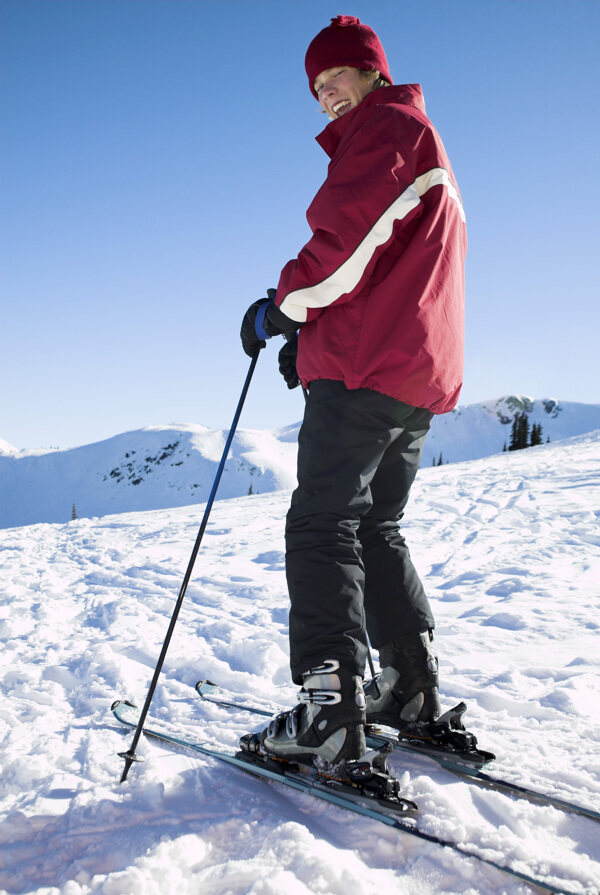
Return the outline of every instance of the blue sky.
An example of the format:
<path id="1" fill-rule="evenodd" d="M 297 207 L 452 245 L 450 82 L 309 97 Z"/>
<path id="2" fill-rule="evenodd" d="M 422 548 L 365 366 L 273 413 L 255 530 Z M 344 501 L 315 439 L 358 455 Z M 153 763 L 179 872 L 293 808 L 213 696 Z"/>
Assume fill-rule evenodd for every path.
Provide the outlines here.
<path id="1" fill-rule="evenodd" d="M 150 424 L 196 422 L 211 427 L 229 427 L 248 367 L 237 333 L 247 305 L 277 283 L 280 270 L 309 238 L 305 210 L 325 175 L 327 158 L 313 138 L 327 123 L 309 92 L 303 66 L 306 45 L 338 13 L 357 15 L 380 34 L 395 82 L 421 82 L 429 114 L 446 144 L 465 202 L 469 232 L 466 369 L 461 404 L 516 392 L 575 401 L 600 403 L 598 351 L 599 312 L 600 102 L 597 36 L 600 31 L 600 3 L 596 0 L 379 0 L 332 5 L 303 0 L 1 0 L 2 202 L 1 437 L 21 448 L 79 445 Z M 302 394 L 288 391 L 277 371 L 277 339 L 262 352 L 240 425 L 267 429 L 297 421 L 302 416 Z"/>

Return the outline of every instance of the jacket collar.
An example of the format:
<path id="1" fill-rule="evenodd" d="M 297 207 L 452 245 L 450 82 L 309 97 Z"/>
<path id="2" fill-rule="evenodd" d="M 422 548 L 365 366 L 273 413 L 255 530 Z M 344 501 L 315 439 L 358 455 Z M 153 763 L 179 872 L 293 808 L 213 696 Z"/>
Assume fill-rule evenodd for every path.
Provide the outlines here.
<path id="1" fill-rule="evenodd" d="M 379 88 L 374 90 L 370 93 L 353 109 L 338 119 L 331 121 L 325 129 L 315 139 L 328 155 L 332 158 L 340 141 L 350 122 L 354 120 L 358 113 L 364 111 L 367 107 L 391 103 L 411 106 L 425 115 L 425 104 L 422 90 L 420 84 L 408 84 Z"/>

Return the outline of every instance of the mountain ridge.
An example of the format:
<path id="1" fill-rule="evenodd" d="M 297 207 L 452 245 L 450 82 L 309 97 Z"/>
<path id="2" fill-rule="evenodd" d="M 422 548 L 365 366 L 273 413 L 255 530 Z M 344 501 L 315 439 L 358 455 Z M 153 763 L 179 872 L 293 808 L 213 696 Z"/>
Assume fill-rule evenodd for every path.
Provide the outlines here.
<path id="1" fill-rule="evenodd" d="M 148 425 L 92 444 L 66 449 L 19 451 L 0 439 L 0 528 L 43 522 L 65 522 L 73 516 L 92 517 L 131 511 L 161 509 L 204 502 L 208 497 L 227 437 L 227 430 L 210 429 L 198 424 Z M 444 463 L 478 459 L 501 452 L 508 443 L 514 413 L 525 411 L 531 421 L 542 424 L 542 440 L 556 441 L 600 428 L 600 405 L 531 398 L 524 395 L 511 395 L 489 401 L 458 407 L 449 414 L 434 417 L 422 459 L 422 467 Z M 271 430 L 237 429 L 219 488 L 219 500 L 295 487 L 297 438 L 300 422 Z"/>

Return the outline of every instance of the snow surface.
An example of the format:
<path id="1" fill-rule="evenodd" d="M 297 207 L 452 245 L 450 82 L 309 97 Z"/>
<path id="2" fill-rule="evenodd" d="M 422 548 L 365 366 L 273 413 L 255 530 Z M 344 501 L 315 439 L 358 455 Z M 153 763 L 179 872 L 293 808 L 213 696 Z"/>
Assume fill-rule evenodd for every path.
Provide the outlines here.
<path id="1" fill-rule="evenodd" d="M 198 424 L 181 424 L 166 426 L 150 426 L 93 444 L 67 450 L 44 450 L 18 451 L 0 440 L 0 528 L 42 522 L 65 522 L 71 519 L 74 505 L 78 518 L 187 505 L 207 501 L 228 434 L 227 430 L 212 430 Z M 552 442 L 600 428 L 600 405 L 533 399 L 519 394 L 487 402 L 459 407 L 451 413 L 434 417 L 422 459 L 423 468 L 438 462 L 441 453 L 444 463 L 482 458 L 500 452 L 510 440 L 511 423 L 516 412 L 526 411 L 531 423 L 541 423 L 544 442 L 548 436 Z M 237 429 L 217 497 L 225 499 L 295 487 L 298 423 L 275 430 Z"/>
<path id="2" fill-rule="evenodd" d="M 266 783 L 206 758 L 175 751 L 142 738 L 137 752 L 145 761 L 132 767 L 126 784 L 118 784 L 124 762 L 116 754 L 129 748 L 133 732 L 120 727 L 109 711 L 114 698 L 144 700 L 204 509 L 192 506 L 17 528 L 0 532 L 2 566 L 0 748 L 0 891 L 44 895 L 331 895 L 526 893 L 531 889 L 497 870 L 274 783 Z M 600 802 L 599 508 L 600 433 L 478 461 L 421 470 L 404 527 L 436 612 L 443 702 L 447 707 L 464 698 L 469 706 L 467 716 L 483 747 L 498 753 L 494 772 L 597 809 Z M 253 727 L 248 715 L 200 702 L 192 687 L 205 676 L 246 696 L 291 706 L 296 694 L 289 681 L 283 527 L 289 492 L 275 492 L 216 502 L 152 706 L 151 717 L 181 726 L 206 744 L 235 746 L 238 735 Z M 396 754 L 391 762 L 408 796 L 420 805 L 419 825 L 576 893 L 600 892 L 600 839 L 596 822 L 463 783 L 430 761 Z"/>
<path id="3" fill-rule="evenodd" d="M 61 522 L 71 519 L 74 505 L 78 517 L 102 516 L 107 514 L 181 506 L 207 501 L 228 436 L 228 431 L 210 429 L 196 424 L 179 424 L 175 426 L 152 426 L 118 435 L 104 441 L 64 451 L 41 452 L 27 451 L 0 457 L 0 481 L 2 500 L 0 507 L 0 528 L 39 522 Z M 283 429 L 271 430 L 238 429 L 225 466 L 218 494 L 220 499 L 295 487 L 298 424 Z"/>
<path id="4" fill-rule="evenodd" d="M 0 439 L 0 454 L 8 454 L 10 455 L 18 453 L 18 449 L 7 441 L 1 438 Z"/>
<path id="5" fill-rule="evenodd" d="M 525 412 L 531 425 L 535 423 L 541 425 L 543 442 L 548 438 L 552 442 L 600 428 L 600 405 L 558 401 L 552 398 L 536 399 L 523 395 L 511 395 L 476 404 L 458 405 L 452 412 L 434 417 L 423 454 L 422 466 L 428 466 L 439 459 L 440 452 L 445 463 L 476 459 L 500 452 L 510 444 L 511 427 L 515 414 Z"/>

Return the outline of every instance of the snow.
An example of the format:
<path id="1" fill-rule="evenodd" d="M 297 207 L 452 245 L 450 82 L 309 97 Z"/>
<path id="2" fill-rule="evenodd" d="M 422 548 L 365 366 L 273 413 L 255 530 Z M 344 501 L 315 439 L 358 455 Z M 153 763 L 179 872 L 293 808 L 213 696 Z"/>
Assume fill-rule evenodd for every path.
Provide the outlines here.
<path id="1" fill-rule="evenodd" d="M 526 413 L 530 424 L 541 424 L 543 442 L 548 438 L 552 442 L 600 428 L 600 405 L 558 401 L 552 398 L 535 399 L 525 395 L 509 395 L 497 399 L 464 406 L 459 404 L 453 412 L 434 417 L 423 454 L 422 465 L 428 466 L 437 461 L 442 453 L 443 463 L 477 459 L 500 452 L 510 444 L 511 426 L 516 413 Z"/>
<path id="2" fill-rule="evenodd" d="M 227 438 L 227 431 L 213 430 L 194 424 L 179 424 L 175 426 L 152 426 L 118 435 L 104 441 L 68 450 L 47 452 L 28 451 L 0 456 L 2 503 L 0 510 L 0 527 L 10 527 L 38 522 L 57 522 L 70 520 L 75 505 L 77 517 L 90 517 L 132 511 L 156 509 L 200 503 L 208 498 Z M 219 499 L 295 487 L 295 478 L 297 425 L 277 430 L 238 430 L 223 475 L 219 491 Z"/>
<path id="3" fill-rule="evenodd" d="M 11 527 L 40 522 L 65 522 L 72 518 L 73 505 L 79 518 L 200 503 L 207 501 L 228 433 L 190 424 L 153 425 L 93 444 L 67 450 L 18 450 L 0 440 L 0 527 Z M 516 395 L 457 408 L 454 412 L 434 417 L 422 459 L 422 467 L 429 467 L 443 456 L 443 463 L 477 459 L 501 452 L 510 439 L 511 422 L 516 412 L 527 412 L 530 422 L 542 425 L 542 438 L 554 441 L 600 428 L 600 405 L 542 399 Z M 237 429 L 218 494 L 219 500 L 295 487 L 298 423 L 275 430 Z"/>
<path id="4" fill-rule="evenodd" d="M 282 895 L 332 895 L 524 893 L 533 891 L 517 880 L 478 862 L 276 784 L 262 782 L 232 768 L 143 739 L 126 784 L 118 784 L 124 762 L 116 754 L 129 748 L 133 733 L 114 722 L 109 706 L 116 697 L 143 703 L 201 519 L 203 506 L 194 505 L 6 529 L 0 533 L 2 568 L 0 746 L 0 892 L 45 895 Z M 443 705 L 467 700 L 467 719 L 483 747 L 498 753 L 493 772 L 597 809 L 600 799 L 600 667 L 598 631 L 600 431 L 519 452 L 421 470 L 403 526 L 436 611 Z M 216 501 L 149 715 L 188 731 L 205 744 L 235 747 L 238 736 L 254 726 L 249 715 L 201 702 L 192 687 L 199 678 L 210 678 L 246 697 L 284 706 L 295 704 L 295 688 L 289 683 L 283 525 L 290 491 L 272 491 Z M 600 839 L 596 822 L 464 783 L 428 760 L 396 753 L 391 762 L 407 797 L 419 803 L 419 826 L 575 893 L 600 892 Z"/>
<path id="5" fill-rule="evenodd" d="M 11 444 L 7 441 L 1 438 L 0 439 L 0 454 L 6 454 L 11 455 L 17 453 L 17 449 Z"/>

